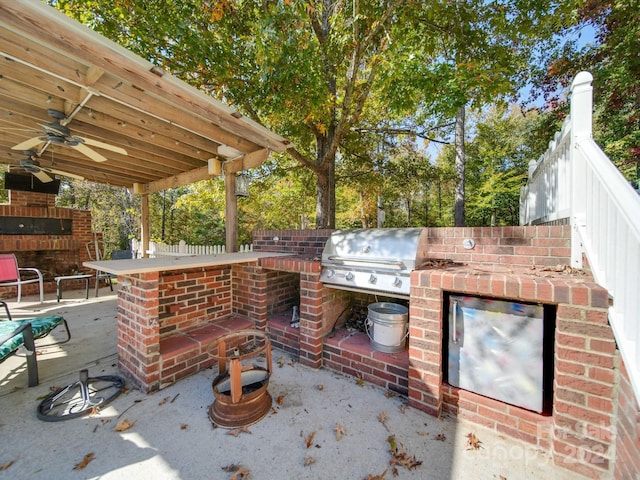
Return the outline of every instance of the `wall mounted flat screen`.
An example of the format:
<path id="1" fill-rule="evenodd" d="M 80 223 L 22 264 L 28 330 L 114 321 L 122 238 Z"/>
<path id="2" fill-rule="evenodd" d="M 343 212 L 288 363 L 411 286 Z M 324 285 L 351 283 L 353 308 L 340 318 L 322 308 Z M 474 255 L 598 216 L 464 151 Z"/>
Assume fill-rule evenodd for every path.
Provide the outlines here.
<path id="1" fill-rule="evenodd" d="M 9 190 L 26 191 L 30 192 L 52 194 L 56 195 L 58 193 L 60 185 L 60 180 L 56 179 L 50 182 L 45 183 L 41 182 L 38 178 L 30 174 L 26 175 L 5 172 L 4 177 L 4 189 Z"/>

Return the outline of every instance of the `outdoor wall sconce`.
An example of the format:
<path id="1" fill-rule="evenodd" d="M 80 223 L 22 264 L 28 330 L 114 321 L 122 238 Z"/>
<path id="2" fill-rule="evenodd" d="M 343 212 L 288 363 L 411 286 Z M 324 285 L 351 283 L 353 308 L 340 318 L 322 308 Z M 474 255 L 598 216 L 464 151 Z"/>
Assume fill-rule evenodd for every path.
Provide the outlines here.
<path id="1" fill-rule="evenodd" d="M 236 177 L 236 189 L 235 194 L 239 197 L 249 197 L 250 176 L 244 172 Z"/>
<path id="2" fill-rule="evenodd" d="M 209 175 L 218 176 L 222 174 L 222 163 L 220 160 L 213 158 L 209 158 L 208 161 L 208 173 Z"/>

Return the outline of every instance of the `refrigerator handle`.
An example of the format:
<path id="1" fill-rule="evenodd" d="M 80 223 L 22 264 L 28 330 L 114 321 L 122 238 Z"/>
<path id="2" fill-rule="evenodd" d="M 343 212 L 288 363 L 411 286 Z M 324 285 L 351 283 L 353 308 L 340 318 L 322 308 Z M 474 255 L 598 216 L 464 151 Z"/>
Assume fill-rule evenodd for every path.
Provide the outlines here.
<path id="1" fill-rule="evenodd" d="M 452 305 L 453 303 L 453 327 L 452 336 L 451 334 L 453 344 L 458 344 L 457 331 L 457 320 L 458 302 L 457 300 L 453 300 Z"/>

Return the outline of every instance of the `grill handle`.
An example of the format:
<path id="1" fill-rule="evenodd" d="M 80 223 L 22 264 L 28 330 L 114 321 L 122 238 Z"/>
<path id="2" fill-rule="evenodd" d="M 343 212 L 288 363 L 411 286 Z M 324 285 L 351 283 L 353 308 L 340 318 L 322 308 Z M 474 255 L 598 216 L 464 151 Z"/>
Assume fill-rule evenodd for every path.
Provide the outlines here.
<path id="1" fill-rule="evenodd" d="M 351 262 L 364 263 L 386 265 L 390 265 L 397 266 L 401 268 L 405 267 L 404 262 L 400 260 L 386 259 L 363 258 L 353 257 L 329 256 L 328 259 L 329 260 L 336 263 L 342 263 Z"/>

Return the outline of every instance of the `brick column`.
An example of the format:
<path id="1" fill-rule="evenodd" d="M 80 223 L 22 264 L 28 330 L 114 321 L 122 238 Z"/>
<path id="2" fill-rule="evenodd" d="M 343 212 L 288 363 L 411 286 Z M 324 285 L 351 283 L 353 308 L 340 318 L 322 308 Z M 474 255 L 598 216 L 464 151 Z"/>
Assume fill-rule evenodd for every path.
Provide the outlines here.
<path id="1" fill-rule="evenodd" d="M 236 264 L 232 265 L 232 305 L 233 313 L 243 316 L 253 321 L 256 328 L 262 331 L 266 331 L 268 298 L 267 279 L 267 271 L 255 263 L 253 264 Z"/>
<path id="2" fill-rule="evenodd" d="M 607 308 L 607 292 L 598 287 L 572 285 L 570 304 L 559 304 L 557 312 L 555 363 L 553 453 L 556 464 L 580 473 L 590 478 L 603 478 L 613 470 L 615 434 L 614 405 L 619 358 L 613 333 L 608 323 Z"/>
<path id="3" fill-rule="evenodd" d="M 300 274 L 300 363 L 315 368 L 320 368 L 322 365 L 323 336 L 322 332 L 323 316 L 323 285 L 319 280 L 319 273 L 307 273 L 305 272 Z"/>
<path id="4" fill-rule="evenodd" d="M 160 389 L 160 346 L 159 323 L 159 301 L 158 296 L 159 272 L 152 272 L 119 277 L 118 302 L 118 365 L 121 372 L 139 388 L 146 393 Z"/>
<path id="5" fill-rule="evenodd" d="M 442 292 L 439 280 L 441 276 L 435 275 L 438 284 L 431 286 L 431 277 L 428 272 L 413 271 L 411 281 L 409 329 L 409 356 L 408 383 L 409 405 L 434 416 L 439 416 L 442 408 L 442 380 L 443 376 L 442 367 L 442 343 L 443 329 L 441 315 Z"/>

